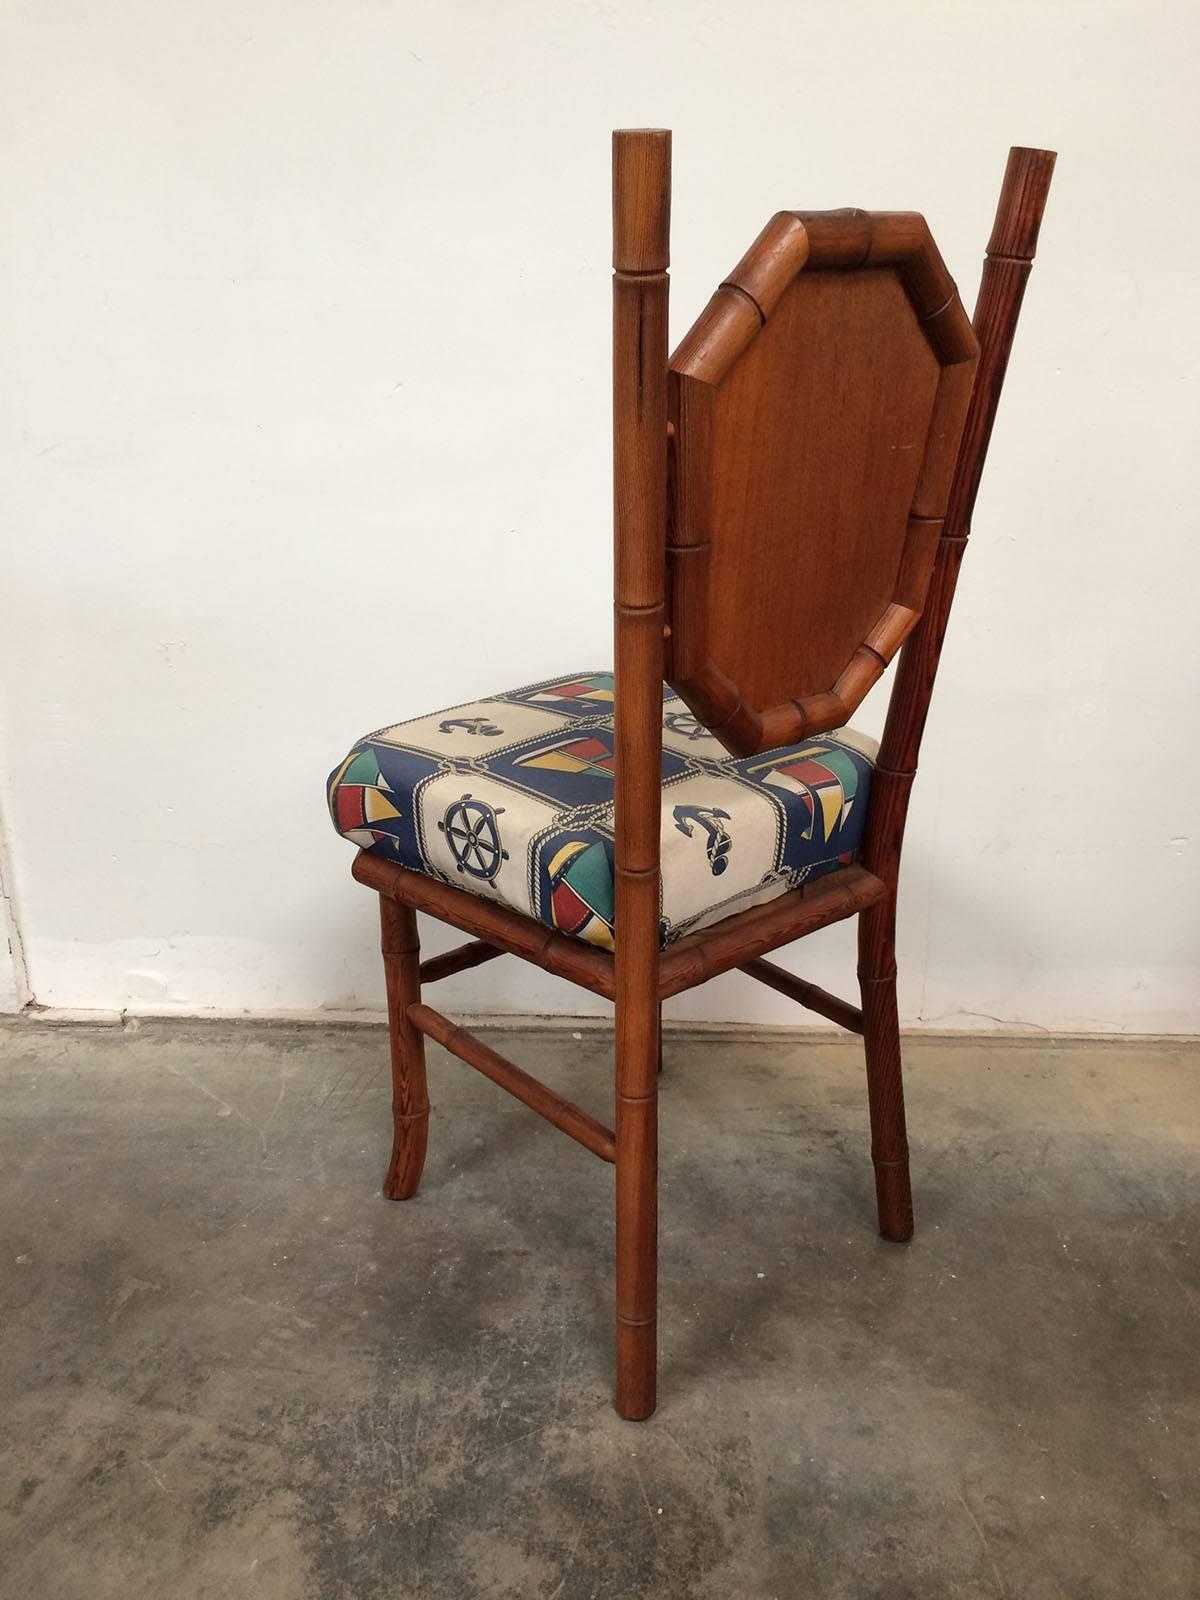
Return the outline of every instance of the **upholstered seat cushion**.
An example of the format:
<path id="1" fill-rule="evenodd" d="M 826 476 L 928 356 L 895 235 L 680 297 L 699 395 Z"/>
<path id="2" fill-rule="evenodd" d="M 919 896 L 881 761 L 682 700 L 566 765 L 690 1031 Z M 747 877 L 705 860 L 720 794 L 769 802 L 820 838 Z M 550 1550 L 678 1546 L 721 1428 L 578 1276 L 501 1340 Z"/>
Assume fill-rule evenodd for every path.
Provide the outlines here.
<path id="1" fill-rule="evenodd" d="M 358 741 L 328 779 L 328 801 L 335 826 L 344 837 L 376 855 L 503 904 L 563 932 L 611 949 L 614 937 L 613 840 L 614 739 L 612 674 L 583 673 L 534 685 L 381 729 Z M 732 759 L 667 686 L 663 690 L 661 925 L 664 944 L 853 860 L 863 835 L 875 742 L 849 728 L 746 759 Z"/>

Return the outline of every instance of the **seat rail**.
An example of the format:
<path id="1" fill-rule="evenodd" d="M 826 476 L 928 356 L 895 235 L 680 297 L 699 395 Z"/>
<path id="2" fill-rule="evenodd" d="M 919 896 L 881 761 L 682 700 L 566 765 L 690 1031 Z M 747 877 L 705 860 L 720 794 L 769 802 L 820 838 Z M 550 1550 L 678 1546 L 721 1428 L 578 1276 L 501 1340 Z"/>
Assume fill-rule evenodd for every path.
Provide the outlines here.
<path id="1" fill-rule="evenodd" d="M 831 923 L 850 917 L 881 900 L 888 890 L 882 880 L 858 865 L 851 865 L 790 891 L 777 899 L 726 918 L 712 927 L 686 936 L 663 951 L 660 961 L 659 999 L 671 997 Z"/>
<path id="2" fill-rule="evenodd" d="M 615 997 L 612 954 L 557 932 L 517 912 L 365 852 L 358 853 L 351 870 L 358 882 L 399 900 L 485 942 L 610 1000 Z"/>
<path id="3" fill-rule="evenodd" d="M 352 873 L 358 881 L 476 937 L 471 943 L 423 963 L 422 981 L 434 981 L 506 952 L 611 1000 L 615 997 L 613 955 L 557 932 L 517 912 L 362 851 L 353 862 Z M 689 934 L 663 950 L 659 959 L 659 1000 L 672 997 L 729 970 L 740 967 L 823 926 L 849 917 L 877 903 L 887 893 L 882 879 L 854 863 L 793 890 L 768 903 L 730 916 L 712 927 Z M 781 988 L 773 978 L 754 971 L 750 974 Z M 830 1003 L 852 1008 L 830 996 Z M 797 991 L 791 997 L 808 1004 Z"/>

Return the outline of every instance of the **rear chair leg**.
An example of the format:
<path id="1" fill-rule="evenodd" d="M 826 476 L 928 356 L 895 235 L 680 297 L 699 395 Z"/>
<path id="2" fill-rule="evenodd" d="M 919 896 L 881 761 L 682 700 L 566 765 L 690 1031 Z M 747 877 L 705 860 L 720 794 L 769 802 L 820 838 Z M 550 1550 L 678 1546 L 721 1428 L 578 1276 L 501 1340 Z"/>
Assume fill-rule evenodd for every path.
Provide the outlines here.
<path id="1" fill-rule="evenodd" d="M 392 1071 L 394 1134 L 392 1155 L 383 1186 L 384 1196 L 397 1201 L 414 1196 L 419 1185 L 426 1156 L 429 1111 L 423 1035 L 407 1021 L 407 1007 L 420 1001 L 420 954 L 415 910 L 390 896 L 380 894 L 381 929 L 387 998 Z"/>
<path id="2" fill-rule="evenodd" d="M 904 1104 L 897 998 L 894 932 L 894 895 L 859 916 L 859 971 L 872 1143 L 880 1234 L 896 1243 L 909 1240 L 913 1232 L 913 1211 Z"/>

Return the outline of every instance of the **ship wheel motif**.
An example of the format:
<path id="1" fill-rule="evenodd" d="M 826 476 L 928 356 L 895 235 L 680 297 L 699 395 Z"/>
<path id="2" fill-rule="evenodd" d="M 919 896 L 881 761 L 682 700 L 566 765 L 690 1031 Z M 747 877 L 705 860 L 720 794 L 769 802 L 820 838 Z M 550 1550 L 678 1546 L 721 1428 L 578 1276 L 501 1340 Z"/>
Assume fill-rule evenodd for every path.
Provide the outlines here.
<path id="1" fill-rule="evenodd" d="M 459 872 L 489 882 L 495 878 L 503 861 L 509 859 L 509 852 L 502 847 L 496 819 L 506 808 L 494 808 L 484 802 L 475 800 L 467 793 L 449 807 L 438 827 L 445 835 Z"/>

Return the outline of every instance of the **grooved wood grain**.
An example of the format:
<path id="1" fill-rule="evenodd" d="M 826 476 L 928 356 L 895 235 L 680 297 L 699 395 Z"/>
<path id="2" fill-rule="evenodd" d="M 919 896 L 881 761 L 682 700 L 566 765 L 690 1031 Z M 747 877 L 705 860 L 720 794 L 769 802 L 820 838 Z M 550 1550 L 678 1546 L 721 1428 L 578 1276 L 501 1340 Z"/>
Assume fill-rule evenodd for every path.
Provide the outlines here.
<path id="1" fill-rule="evenodd" d="M 976 341 L 924 220 L 918 213 L 781 213 L 771 220 L 680 345 L 671 362 L 672 446 L 668 678 L 701 722 L 738 756 L 774 747 L 844 724 L 885 669 L 918 620 L 932 564 L 931 525 L 940 523 L 971 384 Z"/>

